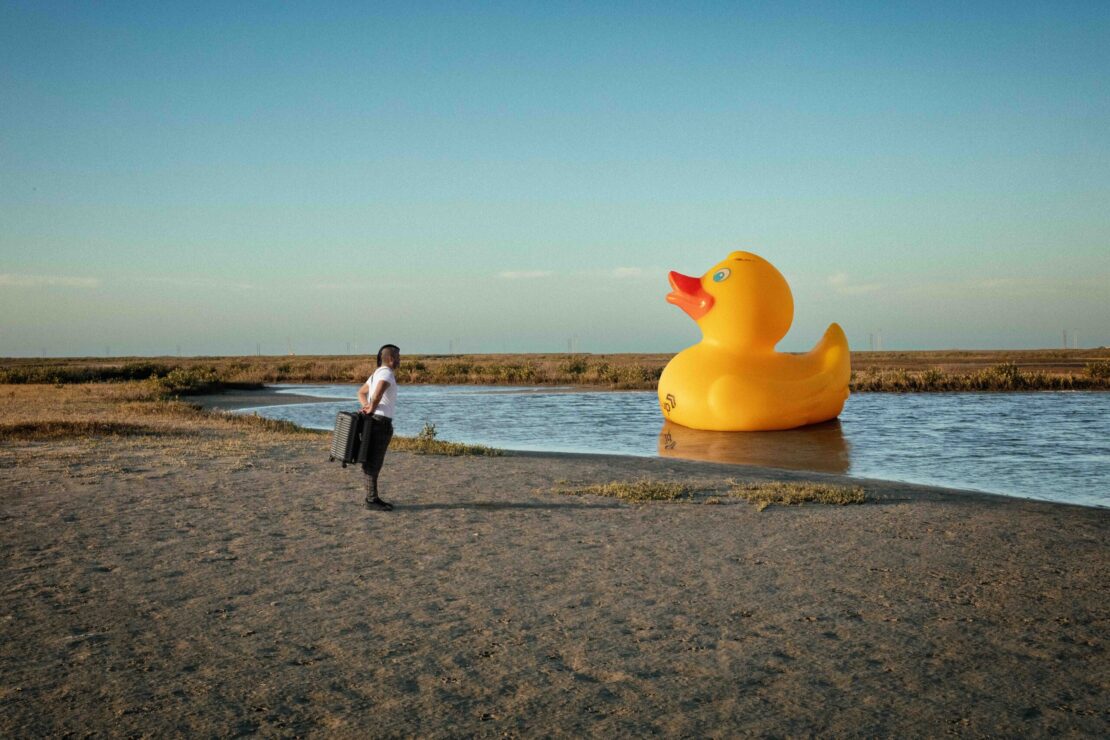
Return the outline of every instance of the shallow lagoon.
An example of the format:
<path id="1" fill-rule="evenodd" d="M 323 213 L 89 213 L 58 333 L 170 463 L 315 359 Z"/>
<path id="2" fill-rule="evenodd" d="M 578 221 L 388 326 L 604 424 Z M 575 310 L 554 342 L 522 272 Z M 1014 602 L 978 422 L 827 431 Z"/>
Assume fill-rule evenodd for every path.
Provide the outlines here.
<path id="1" fill-rule="evenodd" d="M 440 438 L 518 450 L 599 453 L 644 456 L 659 455 L 793 469 L 810 470 L 983 491 L 1085 505 L 1110 506 L 1110 393 L 1082 392 L 918 394 L 853 394 L 838 421 L 794 431 L 754 433 L 710 433 L 663 423 L 654 391 L 617 392 L 574 389 L 490 386 L 400 386 L 398 396 L 397 434 L 413 436 L 427 423 L 434 423 Z M 332 429 L 336 411 L 357 409 L 357 387 L 345 385 L 278 386 L 281 391 L 336 399 L 330 402 L 261 407 L 241 410 L 314 428 Z"/>

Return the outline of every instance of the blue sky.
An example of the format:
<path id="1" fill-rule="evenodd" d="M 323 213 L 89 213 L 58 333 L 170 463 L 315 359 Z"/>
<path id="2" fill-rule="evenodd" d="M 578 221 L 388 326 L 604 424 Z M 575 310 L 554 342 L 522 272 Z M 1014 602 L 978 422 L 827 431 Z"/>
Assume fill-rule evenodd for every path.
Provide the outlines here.
<path id="1" fill-rule="evenodd" d="M 0 355 L 201 354 L 341 353 L 393 341 L 412 352 L 565 351 L 571 338 L 583 352 L 674 352 L 698 339 L 697 326 L 665 300 L 668 269 L 698 275 L 735 248 L 755 251 L 779 267 L 795 291 L 795 323 L 781 349 L 806 350 L 834 320 L 859 350 L 880 330 L 889 349 L 1056 347 L 1067 329 L 1085 346 L 1110 344 L 1110 9 L 1106 3 L 752 4 L 441 3 L 29 3 L 0 1 Z"/>

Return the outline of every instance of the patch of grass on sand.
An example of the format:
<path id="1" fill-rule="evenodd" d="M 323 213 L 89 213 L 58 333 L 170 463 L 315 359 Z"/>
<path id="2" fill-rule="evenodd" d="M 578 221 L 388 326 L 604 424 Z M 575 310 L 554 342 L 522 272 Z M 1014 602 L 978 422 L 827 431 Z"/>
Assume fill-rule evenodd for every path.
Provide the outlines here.
<path id="1" fill-rule="evenodd" d="M 390 446 L 392 450 L 412 452 L 417 454 L 455 456 L 471 455 L 482 456 L 500 456 L 504 453 L 498 449 L 482 445 L 476 445 L 453 442 L 437 439 L 437 432 L 434 424 L 427 423 L 417 437 L 407 437 L 395 436 Z"/>
<path id="2" fill-rule="evenodd" d="M 772 504 L 789 505 L 813 503 L 845 505 L 862 503 L 867 499 L 861 487 L 842 486 L 808 481 L 786 482 L 781 481 L 755 482 L 729 480 L 723 483 L 711 481 L 684 482 L 643 478 L 635 480 L 576 485 L 564 480 L 557 480 L 552 490 L 556 493 L 566 495 L 594 495 L 635 502 L 663 501 L 668 502 L 691 502 L 699 500 L 704 504 L 717 505 L 726 503 L 720 494 L 727 489 L 726 498 L 743 499 L 755 504 L 760 512 Z"/>
<path id="3" fill-rule="evenodd" d="M 640 479 L 629 481 L 615 481 L 606 483 L 574 486 L 558 482 L 553 490 L 557 493 L 565 495 L 591 495 L 602 496 L 637 502 L 656 501 L 671 501 L 690 500 L 699 487 L 679 482 L 647 479 Z"/>
<path id="4" fill-rule="evenodd" d="M 843 505 L 865 503 L 866 495 L 862 487 L 850 487 L 806 481 L 790 482 L 770 481 L 772 482 L 733 482 L 728 495 L 755 503 L 758 510 L 762 511 L 772 504 L 787 505 L 799 505 L 805 503 L 817 503 Z"/>

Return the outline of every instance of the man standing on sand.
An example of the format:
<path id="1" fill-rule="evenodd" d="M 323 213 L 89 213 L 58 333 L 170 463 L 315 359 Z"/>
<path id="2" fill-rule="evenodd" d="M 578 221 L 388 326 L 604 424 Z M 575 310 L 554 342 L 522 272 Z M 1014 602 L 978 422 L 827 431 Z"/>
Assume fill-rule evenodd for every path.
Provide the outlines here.
<path id="1" fill-rule="evenodd" d="M 392 419 L 395 413 L 397 384 L 394 372 L 400 365 L 400 350 L 395 344 L 385 344 L 377 352 L 377 369 L 360 389 L 358 394 L 361 412 L 366 415 L 358 458 L 367 477 L 365 503 L 368 508 L 385 511 L 393 510 L 393 506 L 378 496 L 378 476 L 383 464 L 385 453 L 393 435 Z"/>

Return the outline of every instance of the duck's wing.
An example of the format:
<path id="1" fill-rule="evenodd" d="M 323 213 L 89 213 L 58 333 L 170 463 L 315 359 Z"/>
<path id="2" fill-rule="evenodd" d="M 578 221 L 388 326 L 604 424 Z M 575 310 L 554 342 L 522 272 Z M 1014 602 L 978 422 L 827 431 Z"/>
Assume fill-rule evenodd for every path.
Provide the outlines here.
<path id="1" fill-rule="evenodd" d="M 731 430 L 786 429 L 831 419 L 839 414 L 848 395 L 848 384 L 850 377 L 850 356 L 846 337 L 842 329 L 835 323 L 830 326 L 821 340 L 809 353 L 791 358 L 795 371 L 776 377 L 752 377 L 739 374 L 725 376 L 713 382 L 709 392 L 709 406 L 719 419 L 728 419 Z"/>

